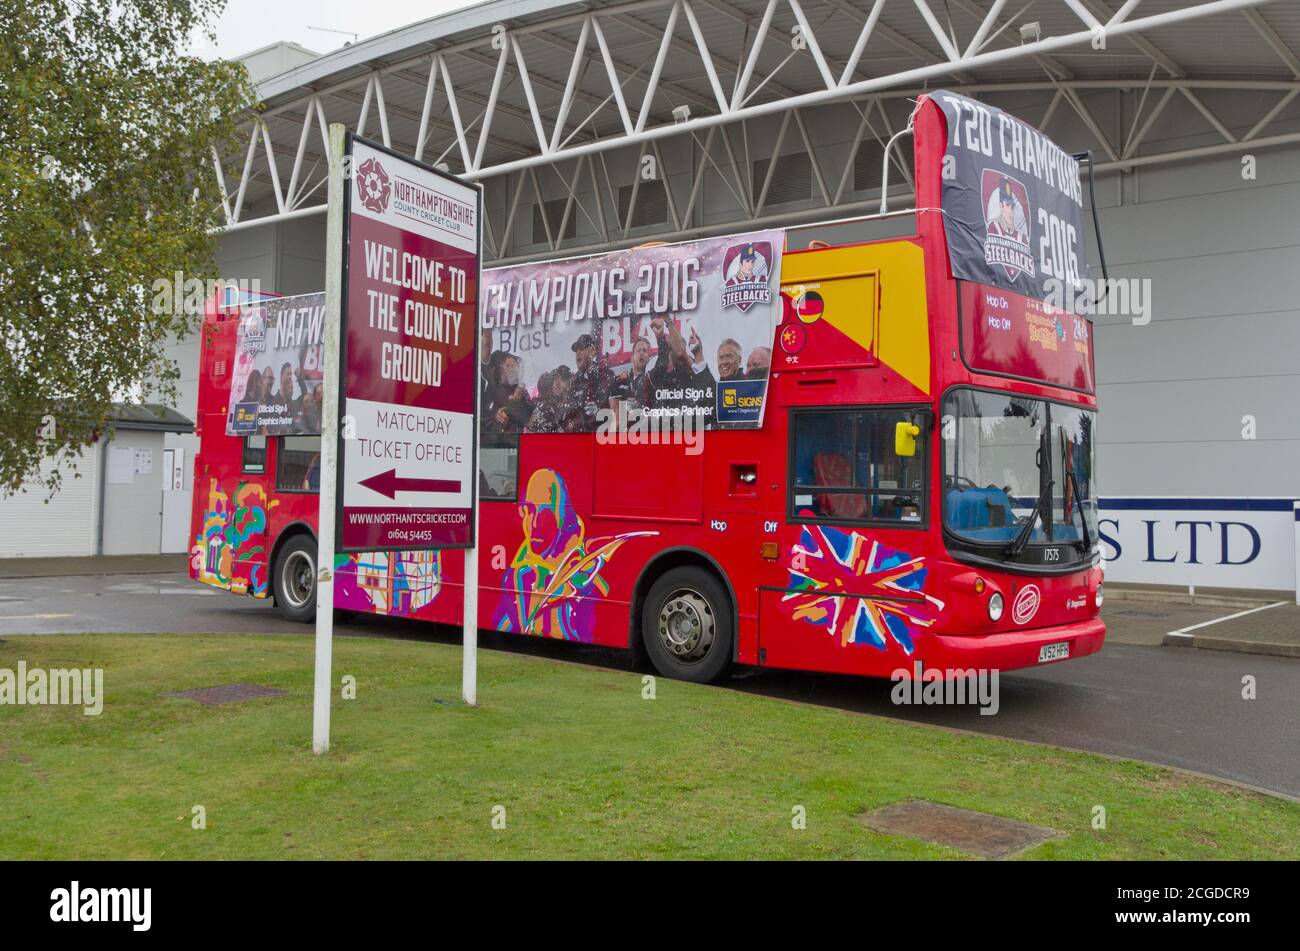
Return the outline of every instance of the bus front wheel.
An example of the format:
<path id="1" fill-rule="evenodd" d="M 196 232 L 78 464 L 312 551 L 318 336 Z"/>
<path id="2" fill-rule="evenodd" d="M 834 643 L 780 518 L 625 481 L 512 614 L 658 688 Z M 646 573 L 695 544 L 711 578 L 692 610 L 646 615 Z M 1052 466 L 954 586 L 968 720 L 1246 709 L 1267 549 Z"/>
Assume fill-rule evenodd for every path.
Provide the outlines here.
<path id="1" fill-rule="evenodd" d="M 714 575 L 699 568 L 684 566 L 669 570 L 651 586 L 644 603 L 641 622 L 642 639 L 653 666 L 662 676 L 699 683 L 718 681 L 728 671 L 732 660 L 733 626 L 728 597 L 722 585 Z"/>
<path id="2" fill-rule="evenodd" d="M 316 588 L 316 541 L 308 535 L 300 534 L 288 540 L 281 549 L 276 558 L 273 577 L 273 591 L 277 608 L 287 620 L 304 623 L 311 622 L 315 616 Z"/>

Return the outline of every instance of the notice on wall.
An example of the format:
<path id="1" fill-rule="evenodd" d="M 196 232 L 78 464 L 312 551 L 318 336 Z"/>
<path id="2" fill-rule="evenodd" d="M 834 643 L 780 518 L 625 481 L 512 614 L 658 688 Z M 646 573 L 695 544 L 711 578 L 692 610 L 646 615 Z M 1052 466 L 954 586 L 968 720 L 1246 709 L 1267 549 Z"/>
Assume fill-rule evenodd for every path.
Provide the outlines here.
<path id="1" fill-rule="evenodd" d="M 147 475 L 152 474 L 153 468 L 153 450 L 150 448 L 141 448 L 137 447 L 132 450 L 132 470 L 134 474 L 143 475 Z"/>
<path id="2" fill-rule="evenodd" d="M 128 447 L 114 447 L 108 448 L 107 475 L 108 483 L 114 485 L 128 485 L 134 482 L 134 461 L 133 450 Z"/>

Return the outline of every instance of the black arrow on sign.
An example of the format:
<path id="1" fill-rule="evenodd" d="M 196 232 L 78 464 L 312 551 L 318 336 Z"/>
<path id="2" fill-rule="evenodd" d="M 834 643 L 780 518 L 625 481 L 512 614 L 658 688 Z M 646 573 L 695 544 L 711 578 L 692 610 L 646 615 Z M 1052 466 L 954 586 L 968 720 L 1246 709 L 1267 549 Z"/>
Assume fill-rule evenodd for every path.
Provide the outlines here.
<path id="1" fill-rule="evenodd" d="M 461 481 L 453 479 L 430 479 L 398 477 L 395 469 L 391 469 L 362 480 L 359 484 L 393 500 L 397 492 L 432 492 L 455 493 L 461 491 Z"/>

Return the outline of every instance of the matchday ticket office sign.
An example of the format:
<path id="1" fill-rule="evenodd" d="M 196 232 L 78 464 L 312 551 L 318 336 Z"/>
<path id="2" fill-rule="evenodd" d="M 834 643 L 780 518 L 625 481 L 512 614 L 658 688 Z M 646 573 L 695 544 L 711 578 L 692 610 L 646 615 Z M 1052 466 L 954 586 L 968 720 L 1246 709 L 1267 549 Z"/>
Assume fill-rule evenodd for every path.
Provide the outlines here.
<path id="1" fill-rule="evenodd" d="M 480 189 L 358 137 L 349 137 L 345 215 L 345 262 L 340 363 L 340 404 L 338 550 L 343 552 L 473 547 L 476 461 L 477 314 L 481 209 Z"/>

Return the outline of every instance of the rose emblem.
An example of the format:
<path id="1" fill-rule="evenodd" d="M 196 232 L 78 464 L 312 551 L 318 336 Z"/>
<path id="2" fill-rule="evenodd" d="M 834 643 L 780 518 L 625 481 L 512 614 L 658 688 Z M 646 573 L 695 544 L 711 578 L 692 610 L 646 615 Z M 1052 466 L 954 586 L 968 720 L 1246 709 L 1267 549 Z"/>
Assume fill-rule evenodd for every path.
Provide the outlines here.
<path id="1" fill-rule="evenodd" d="M 368 209 L 381 215 L 387 208 L 390 199 L 392 187 L 388 175 L 376 159 L 370 158 L 360 165 L 357 172 L 358 191 L 363 205 Z"/>

